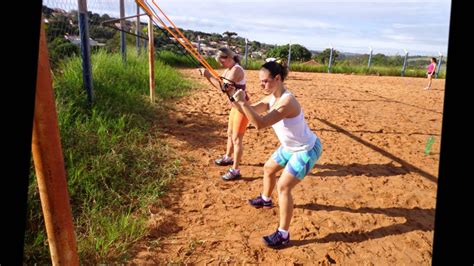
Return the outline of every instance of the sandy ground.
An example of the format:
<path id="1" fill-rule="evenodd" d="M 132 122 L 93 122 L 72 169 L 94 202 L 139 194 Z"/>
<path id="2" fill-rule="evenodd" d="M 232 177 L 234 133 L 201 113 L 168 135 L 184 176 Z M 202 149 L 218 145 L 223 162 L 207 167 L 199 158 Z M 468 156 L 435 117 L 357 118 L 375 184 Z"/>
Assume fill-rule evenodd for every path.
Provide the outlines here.
<path id="1" fill-rule="evenodd" d="M 189 264 L 294 264 L 391 265 L 431 265 L 440 140 L 445 80 L 433 80 L 433 90 L 425 91 L 427 79 L 315 73 L 290 73 L 286 85 L 296 96 L 302 106 L 310 128 L 321 138 L 324 152 L 312 172 L 294 190 L 294 214 L 290 229 L 291 245 L 283 250 L 273 250 L 264 246 L 260 237 L 274 232 L 278 225 L 278 206 L 271 209 L 254 209 L 246 201 L 258 195 L 262 189 L 263 164 L 280 144 L 271 128 L 258 131 L 250 126 L 244 138 L 244 152 L 241 170 L 243 179 L 225 182 L 219 178 L 228 168 L 213 165 L 213 160 L 225 152 L 228 106 L 224 94 L 211 87 L 193 70 L 180 70 L 186 77 L 203 84 L 203 88 L 195 90 L 190 96 L 178 100 L 170 117 L 163 121 L 163 138 L 178 151 L 184 170 L 163 200 L 150 208 L 150 234 L 135 246 L 131 264 L 151 264 L 177 262 Z M 258 83 L 258 71 L 247 71 L 248 89 L 254 102 L 263 95 Z M 424 149 L 429 135 L 435 136 L 431 155 L 425 156 Z M 274 190 L 273 199 L 277 204 L 277 194 Z"/>

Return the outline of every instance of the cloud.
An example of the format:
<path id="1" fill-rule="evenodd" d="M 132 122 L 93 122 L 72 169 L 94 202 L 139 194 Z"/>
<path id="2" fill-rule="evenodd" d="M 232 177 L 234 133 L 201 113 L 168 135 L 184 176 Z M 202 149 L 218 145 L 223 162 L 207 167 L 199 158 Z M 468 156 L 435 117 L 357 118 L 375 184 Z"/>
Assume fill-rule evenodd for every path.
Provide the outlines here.
<path id="1" fill-rule="evenodd" d="M 212 33 L 222 33 L 226 31 L 233 31 L 244 37 L 261 42 L 272 44 L 298 43 L 314 50 L 320 50 L 328 47 L 330 43 L 347 51 L 359 52 L 368 50 L 368 46 L 372 45 L 375 51 L 389 51 L 394 54 L 404 49 L 418 49 L 427 53 L 447 50 L 450 9 L 451 2 L 447 0 L 399 0 L 395 1 L 377 0 L 322 0 L 284 0 L 241 0 L 237 1 L 229 0 L 174 0 L 172 1 L 155 1 L 178 27 Z M 100 2 L 90 1 L 89 9 L 116 15 L 120 9 L 117 0 L 101 0 Z M 132 15 L 136 13 L 136 6 L 133 0 L 125 0 L 126 6 L 126 15 Z M 45 0 L 45 4 L 58 4 L 57 1 Z M 76 4 L 72 2 L 71 8 L 76 9 Z"/>
<path id="2" fill-rule="evenodd" d="M 192 25 L 208 27 L 216 27 L 222 25 L 218 20 L 214 20 L 206 18 L 201 18 L 185 16 L 169 16 L 170 20 L 174 22 L 178 27 L 182 27 L 179 25 Z"/>
<path id="3" fill-rule="evenodd" d="M 394 23 L 393 25 L 392 23 L 392 28 L 399 29 L 419 29 L 435 27 L 446 27 L 446 24 L 444 23 L 428 23 L 410 24 L 406 24 Z"/>

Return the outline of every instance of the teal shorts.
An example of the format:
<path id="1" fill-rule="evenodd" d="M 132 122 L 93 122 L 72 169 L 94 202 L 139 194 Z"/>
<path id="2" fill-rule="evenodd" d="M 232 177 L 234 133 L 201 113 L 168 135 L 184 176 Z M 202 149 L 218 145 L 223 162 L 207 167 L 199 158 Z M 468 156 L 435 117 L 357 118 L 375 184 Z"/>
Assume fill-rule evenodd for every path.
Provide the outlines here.
<path id="1" fill-rule="evenodd" d="M 320 157 L 322 153 L 322 147 L 319 137 L 316 142 L 312 149 L 308 151 L 295 152 L 293 153 L 286 150 L 281 146 L 273 153 L 271 157 L 288 172 L 301 181 L 309 173 L 314 166 L 317 161 Z"/>

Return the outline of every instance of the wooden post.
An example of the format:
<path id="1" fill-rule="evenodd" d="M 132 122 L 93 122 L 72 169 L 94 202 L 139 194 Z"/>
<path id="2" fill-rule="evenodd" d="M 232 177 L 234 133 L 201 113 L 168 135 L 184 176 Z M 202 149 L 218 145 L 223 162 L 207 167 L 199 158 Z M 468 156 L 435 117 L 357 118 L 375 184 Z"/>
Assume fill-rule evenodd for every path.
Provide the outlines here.
<path id="1" fill-rule="evenodd" d="M 150 94 L 150 99 L 152 103 L 154 103 L 155 95 L 155 89 L 154 68 L 154 44 L 153 25 L 152 18 L 150 15 L 148 23 L 148 33 L 149 61 L 149 74 Z"/>
<path id="2" fill-rule="evenodd" d="M 50 251 L 53 265 L 79 265 L 79 261 L 72 219 L 72 215 L 67 187 L 66 174 L 61 146 L 60 137 L 54 98 L 45 31 L 43 21 L 41 26 L 36 95 L 35 98 L 35 107 L 33 127 L 32 150 L 34 163 L 40 195 L 41 203 L 44 216 Z"/>

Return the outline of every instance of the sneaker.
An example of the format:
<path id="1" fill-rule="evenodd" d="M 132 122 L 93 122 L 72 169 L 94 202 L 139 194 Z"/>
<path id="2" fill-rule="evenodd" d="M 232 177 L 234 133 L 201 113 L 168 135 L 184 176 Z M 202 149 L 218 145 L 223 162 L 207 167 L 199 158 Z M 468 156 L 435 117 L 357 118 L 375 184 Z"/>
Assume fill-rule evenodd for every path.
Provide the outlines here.
<path id="1" fill-rule="evenodd" d="M 271 234 L 272 235 L 265 236 L 262 238 L 264 243 L 269 247 L 276 248 L 280 248 L 288 244 L 290 240 L 290 236 L 288 233 L 288 237 L 285 239 L 277 229 L 275 233 Z"/>
<path id="2" fill-rule="evenodd" d="M 221 178 L 226 181 L 233 180 L 241 177 L 240 171 L 230 168 Z"/>
<path id="3" fill-rule="evenodd" d="M 273 206 L 271 198 L 269 201 L 262 200 L 264 199 L 260 196 L 256 197 L 257 198 L 251 199 L 249 200 L 249 204 L 256 208 L 271 208 Z"/>
<path id="4" fill-rule="evenodd" d="M 232 165 L 234 163 L 232 158 L 230 157 L 225 156 L 227 155 L 223 155 L 223 156 L 219 158 L 214 161 L 216 165 L 223 166 Z"/>

